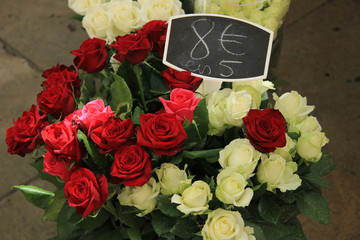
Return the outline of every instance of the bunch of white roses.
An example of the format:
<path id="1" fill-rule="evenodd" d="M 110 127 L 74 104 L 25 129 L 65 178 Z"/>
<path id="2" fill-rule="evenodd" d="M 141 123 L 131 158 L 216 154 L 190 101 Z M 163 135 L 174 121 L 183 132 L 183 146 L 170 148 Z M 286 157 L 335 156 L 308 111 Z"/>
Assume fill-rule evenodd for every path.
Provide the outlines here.
<path id="1" fill-rule="evenodd" d="M 152 20 L 160 20 L 167 21 L 171 16 L 184 14 L 185 13 L 182 7 L 182 3 L 178 0 L 140 0 L 136 1 L 130 0 L 68 0 L 68 6 L 76 13 L 83 16 L 82 24 L 90 38 L 94 37 L 106 40 L 108 42 L 114 41 L 117 36 L 122 36 L 130 33 L 136 30 L 141 29 L 144 24 Z"/>
<path id="2" fill-rule="evenodd" d="M 285 16 L 289 8 L 290 0 L 195 0 L 195 12 L 201 12 L 217 14 L 227 15 L 250 21 L 261 25 L 267 28 L 272 30 L 274 33 L 274 38 L 276 38 L 277 31 L 281 26 L 283 22 Z"/>

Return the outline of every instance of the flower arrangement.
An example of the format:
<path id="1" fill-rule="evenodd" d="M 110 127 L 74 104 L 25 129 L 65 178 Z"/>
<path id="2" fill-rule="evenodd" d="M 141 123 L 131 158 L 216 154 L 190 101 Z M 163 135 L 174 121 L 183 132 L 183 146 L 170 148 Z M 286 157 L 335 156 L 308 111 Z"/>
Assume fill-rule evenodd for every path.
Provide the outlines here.
<path id="1" fill-rule="evenodd" d="M 107 37 L 86 39 L 78 49 L 72 51 L 75 66 L 56 65 L 44 72 L 42 85 L 44 90 L 37 95 L 37 105 L 32 105 L 7 131 L 6 141 L 9 153 L 24 156 L 31 153 L 34 161 L 31 165 L 37 169 L 40 177 L 52 183 L 56 188 L 55 192 L 28 185 L 13 186 L 23 192 L 28 201 L 45 210 L 43 220 L 57 221 L 58 236 L 52 239 L 274 239 L 306 239 L 296 216 L 301 213 L 321 223 L 329 223 L 329 214 L 326 202 L 321 196 L 321 189 L 330 186 L 322 177 L 333 170 L 334 165 L 329 155 L 321 149 L 328 141 L 316 118 L 309 115 L 315 107 L 307 105 L 307 99 L 294 90 L 279 96 L 273 92 L 273 102 L 269 97 L 269 92 L 275 90 L 272 82 L 260 80 L 245 82 L 224 83 L 220 89 L 204 96 L 197 92 L 202 79 L 163 65 L 161 60 L 167 28 L 166 20 L 156 19 L 147 22 L 133 32 L 118 36 L 110 44 Z M 69 5 L 74 6 L 80 2 L 69 0 Z M 182 6 L 174 0 L 175 6 Z"/>

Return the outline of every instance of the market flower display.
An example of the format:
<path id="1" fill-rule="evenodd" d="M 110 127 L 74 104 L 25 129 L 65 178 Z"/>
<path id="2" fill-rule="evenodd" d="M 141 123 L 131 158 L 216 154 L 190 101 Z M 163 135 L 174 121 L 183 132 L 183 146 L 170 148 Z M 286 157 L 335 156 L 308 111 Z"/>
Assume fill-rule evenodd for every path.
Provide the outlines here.
<path id="1" fill-rule="evenodd" d="M 223 84 L 219 90 L 204 94 L 198 89 L 203 80 L 188 71 L 178 71 L 162 64 L 168 17 L 185 13 L 183 7 L 190 7 L 187 1 L 171 0 L 69 0 L 68 4 L 77 14 L 89 36 L 78 48 L 72 51 L 75 67 L 58 63 L 44 71 L 38 83 L 44 88 L 37 96 L 37 102 L 8 128 L 6 138 L 9 153 L 21 156 L 31 155 L 34 160 L 31 165 L 37 169 L 40 177 L 56 186 L 55 193 L 29 185 L 15 186 L 25 194 L 27 200 L 45 210 L 43 220 L 58 221 L 58 239 L 91 239 L 95 238 L 118 239 L 238 239 L 246 240 L 263 239 L 286 239 L 289 235 L 305 240 L 305 235 L 296 217 L 299 212 L 316 221 L 327 224 L 329 220 L 328 208 L 321 194 L 322 188 L 329 186 L 322 177 L 335 169 L 332 160 L 323 148 L 329 141 L 316 117 L 310 115 L 315 106 L 308 105 L 306 97 L 295 91 L 280 94 L 272 83 L 264 79 Z M 290 1 L 284 0 L 263 1 L 241 0 L 207 1 L 211 10 L 229 12 L 241 9 L 243 15 L 267 24 L 279 24 L 280 17 Z"/>

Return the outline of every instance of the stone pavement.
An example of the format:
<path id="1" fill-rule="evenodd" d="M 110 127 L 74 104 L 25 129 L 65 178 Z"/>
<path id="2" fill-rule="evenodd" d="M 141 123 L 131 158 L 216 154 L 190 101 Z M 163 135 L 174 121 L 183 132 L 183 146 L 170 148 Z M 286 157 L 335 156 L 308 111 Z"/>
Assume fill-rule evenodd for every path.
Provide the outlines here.
<path id="1" fill-rule="evenodd" d="M 360 239 L 360 163 L 360 106 L 360 62 L 359 58 L 360 48 L 360 0 L 293 0 L 286 26 L 282 51 L 277 71 L 278 78 L 290 82 L 287 86 L 283 87 L 282 92 L 294 90 L 307 97 L 309 104 L 317 106 L 314 114 L 318 119 L 331 142 L 325 147 L 332 155 L 337 166 L 336 170 L 325 178 L 334 188 L 325 191 L 324 196 L 330 207 L 331 225 L 322 225 L 300 216 L 306 234 L 309 240 L 326 239 L 347 240 Z M 69 19 L 74 14 L 67 6 L 67 1 L 45 0 L 24 1 L 20 0 L 1 0 L 0 15 L 0 134 L 0 154 L 1 158 L 0 173 L 0 240 L 44 240 L 56 234 L 55 223 L 41 221 L 42 211 L 27 202 L 20 192 L 11 189 L 11 185 L 30 184 L 50 189 L 49 185 L 38 179 L 35 170 L 27 164 L 32 160 L 8 154 L 5 142 L 6 129 L 12 125 L 12 119 L 20 117 L 22 112 L 30 109 L 31 104 L 36 103 L 36 94 L 40 92 L 41 75 L 42 71 L 58 63 L 72 64 L 73 56 L 68 52 L 76 48 L 87 38 L 79 22 Z"/>

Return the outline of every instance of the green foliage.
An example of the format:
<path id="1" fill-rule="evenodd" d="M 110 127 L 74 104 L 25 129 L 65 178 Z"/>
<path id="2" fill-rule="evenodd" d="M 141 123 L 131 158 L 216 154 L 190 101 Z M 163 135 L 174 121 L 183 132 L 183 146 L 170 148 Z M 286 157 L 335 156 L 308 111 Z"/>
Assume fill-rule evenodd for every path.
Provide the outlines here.
<path id="1" fill-rule="evenodd" d="M 192 218 L 193 217 L 189 216 L 187 217 L 181 218 L 177 220 L 175 225 L 174 225 L 170 231 L 172 233 L 181 238 L 186 239 L 192 238 L 195 234 L 196 233 L 200 230 L 197 224 Z"/>
<path id="2" fill-rule="evenodd" d="M 328 174 L 335 169 L 336 166 L 335 165 L 329 153 L 323 152 L 322 156 L 319 161 L 310 165 L 310 168 L 312 172 L 317 174 L 321 176 L 324 176 Z"/>
<path id="3" fill-rule="evenodd" d="M 168 216 L 159 211 L 155 211 L 151 213 L 152 217 L 152 219 L 151 223 L 154 229 L 154 230 L 158 236 L 161 236 L 165 234 L 170 232 L 173 227 L 176 223 L 177 222 L 177 218 Z"/>
<path id="4" fill-rule="evenodd" d="M 35 186 L 29 185 L 16 185 L 18 186 L 13 186 L 13 188 L 20 190 L 24 195 L 27 201 L 31 203 L 40 208 L 44 209 L 46 208 L 53 202 L 55 194 L 53 192 L 42 189 Z"/>
<path id="5" fill-rule="evenodd" d="M 208 117 L 208 112 L 206 106 L 206 99 L 202 99 L 198 104 L 194 112 L 194 115 L 192 123 L 186 128 L 185 129 L 187 136 L 187 140 L 186 138 L 184 149 L 190 149 L 197 145 L 203 145 L 205 141 L 206 136 L 207 136 L 209 120 Z"/>
<path id="6" fill-rule="evenodd" d="M 223 149 L 210 149 L 208 150 L 189 151 L 183 151 L 183 157 L 185 158 L 192 159 L 196 159 L 200 158 L 205 159 L 210 163 L 214 163 L 218 162 L 219 156 L 219 152 Z"/>
<path id="7" fill-rule="evenodd" d="M 116 113 L 114 114 L 118 116 L 123 113 L 124 114 L 130 112 L 133 106 L 133 100 L 131 92 L 127 84 L 123 78 L 115 74 L 112 74 L 113 78 L 114 78 L 114 82 L 111 84 L 110 89 L 111 98 L 110 103 L 111 109 Z"/>
<path id="8" fill-rule="evenodd" d="M 260 216 L 266 221 L 275 224 L 277 223 L 281 213 L 281 209 L 277 202 L 271 197 L 267 194 L 260 198 L 259 205 L 258 205 Z"/>
<path id="9" fill-rule="evenodd" d="M 43 216 L 43 220 L 52 221 L 57 221 L 58 216 L 60 212 L 66 201 L 63 189 L 58 189 L 55 193 L 54 201 L 47 207 Z"/>
<path id="10" fill-rule="evenodd" d="M 83 143 L 84 147 L 85 145 L 86 150 L 91 158 L 86 160 L 86 163 L 90 169 L 93 169 L 97 167 L 95 165 L 102 167 L 104 167 L 106 164 L 106 160 L 105 155 L 99 153 L 97 149 L 96 144 L 94 143 L 90 140 L 87 137 L 82 131 L 78 130 L 77 135 L 78 140 Z"/>
<path id="11" fill-rule="evenodd" d="M 176 207 L 178 205 L 171 203 L 171 198 L 172 196 L 163 195 L 159 195 L 156 199 L 157 199 L 157 204 L 161 212 L 166 215 L 172 217 L 179 217 L 183 215 L 183 213 L 179 211 Z"/>
<path id="12" fill-rule="evenodd" d="M 321 193 L 304 191 L 299 193 L 296 196 L 296 202 L 297 206 L 301 212 L 302 213 L 306 216 L 314 220 L 324 224 L 329 224 L 329 211 L 327 203 L 322 196 Z"/>

